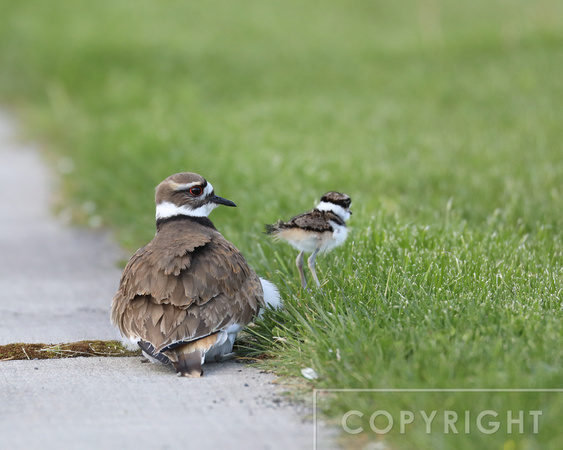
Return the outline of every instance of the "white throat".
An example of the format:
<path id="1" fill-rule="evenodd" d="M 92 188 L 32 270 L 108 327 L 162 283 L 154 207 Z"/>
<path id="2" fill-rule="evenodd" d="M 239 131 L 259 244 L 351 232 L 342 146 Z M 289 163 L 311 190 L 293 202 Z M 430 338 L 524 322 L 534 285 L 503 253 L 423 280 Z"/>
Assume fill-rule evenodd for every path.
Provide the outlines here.
<path id="1" fill-rule="evenodd" d="M 350 211 L 346 209 L 339 205 L 333 203 L 327 202 L 321 202 L 317 205 L 316 209 L 320 211 L 330 211 L 334 213 L 346 222 L 350 217 Z"/>
<path id="2" fill-rule="evenodd" d="M 170 202 L 162 202 L 156 206 L 156 220 L 163 219 L 180 215 L 195 217 L 207 217 L 218 205 L 212 202 L 204 204 L 204 205 L 197 208 L 192 208 L 184 205 L 182 206 L 178 206 Z"/>

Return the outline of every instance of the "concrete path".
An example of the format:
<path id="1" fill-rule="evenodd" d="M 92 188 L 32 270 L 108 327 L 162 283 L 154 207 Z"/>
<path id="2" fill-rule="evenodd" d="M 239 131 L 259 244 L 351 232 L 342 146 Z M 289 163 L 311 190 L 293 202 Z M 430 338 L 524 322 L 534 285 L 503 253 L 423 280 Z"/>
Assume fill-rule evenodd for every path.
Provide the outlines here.
<path id="1" fill-rule="evenodd" d="M 65 227 L 50 214 L 50 201 L 53 181 L 38 153 L 32 148 L 15 141 L 13 125 L 4 114 L 0 117 L 0 344 L 19 342 L 39 342 L 54 343 L 74 341 L 82 339 L 115 339 L 119 336 L 108 321 L 108 307 L 117 288 L 121 272 L 116 263 L 120 256 L 120 250 L 105 234 L 88 230 Z"/>
<path id="2" fill-rule="evenodd" d="M 288 403 L 279 388 L 272 384 L 274 376 L 235 362 L 207 365 L 203 379 L 178 378 L 170 368 L 141 362 L 141 358 L 83 358 L 0 362 L 0 448 L 13 449 L 216 449 L 312 449 L 313 423 L 304 417 L 312 411 Z M 59 343 L 87 339 L 113 339 L 119 336 L 109 323 L 109 307 L 121 273 L 115 261 L 124 256 L 106 234 L 66 227 L 51 216 L 49 206 L 52 179 L 37 151 L 16 141 L 14 127 L 5 114 L 0 114 L 0 345 L 17 342 Z M 328 432 L 321 429 L 320 448 L 334 448 Z"/>

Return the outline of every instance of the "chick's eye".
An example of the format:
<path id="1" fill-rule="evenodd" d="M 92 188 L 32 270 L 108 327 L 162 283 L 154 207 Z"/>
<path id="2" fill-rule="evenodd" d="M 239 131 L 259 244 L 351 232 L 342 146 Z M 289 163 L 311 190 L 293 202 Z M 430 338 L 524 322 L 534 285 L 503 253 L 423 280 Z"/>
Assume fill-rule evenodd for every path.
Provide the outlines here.
<path id="1" fill-rule="evenodd" d="M 190 194 L 196 197 L 201 196 L 203 192 L 203 189 L 199 186 L 195 186 L 189 189 Z"/>

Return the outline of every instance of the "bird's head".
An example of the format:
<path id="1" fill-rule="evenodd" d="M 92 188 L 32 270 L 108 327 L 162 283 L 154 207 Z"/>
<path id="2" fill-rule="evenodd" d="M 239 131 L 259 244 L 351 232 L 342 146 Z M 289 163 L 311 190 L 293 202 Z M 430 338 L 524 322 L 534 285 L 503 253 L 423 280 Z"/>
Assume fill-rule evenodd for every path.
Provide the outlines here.
<path id="1" fill-rule="evenodd" d="M 156 206 L 156 220 L 178 216 L 207 217 L 213 209 L 220 205 L 235 207 L 236 203 L 216 195 L 213 186 L 201 176 L 195 173 L 184 172 L 175 174 L 168 177 L 157 186 L 155 198 Z"/>
<path id="2" fill-rule="evenodd" d="M 350 210 L 351 204 L 351 198 L 346 194 L 333 191 L 328 192 L 322 196 L 320 202 L 317 206 L 316 209 L 323 211 L 331 211 L 337 215 L 345 221 L 348 220 L 353 211 Z"/>

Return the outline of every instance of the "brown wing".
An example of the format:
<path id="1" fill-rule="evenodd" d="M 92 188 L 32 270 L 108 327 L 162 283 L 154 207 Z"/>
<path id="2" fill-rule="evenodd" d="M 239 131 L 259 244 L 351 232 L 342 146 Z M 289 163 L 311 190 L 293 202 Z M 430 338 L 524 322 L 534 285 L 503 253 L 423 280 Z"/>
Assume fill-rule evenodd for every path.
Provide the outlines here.
<path id="1" fill-rule="evenodd" d="M 112 322 L 118 326 L 124 336 L 137 337 L 149 342 L 159 351 L 175 342 L 193 340 L 225 328 L 234 323 L 248 324 L 264 303 L 261 285 L 258 277 L 248 265 L 241 253 L 218 233 L 205 233 L 193 240 L 193 228 L 190 233 L 190 244 L 186 244 L 177 229 L 170 233 L 163 229 L 148 245 L 140 249 L 131 259 L 124 270 L 119 289 L 112 303 Z M 166 240 L 166 248 L 162 245 Z"/>
<path id="2" fill-rule="evenodd" d="M 282 226 L 285 228 L 299 228 L 312 231 L 320 232 L 333 231 L 332 225 L 330 225 L 329 220 L 339 223 L 343 221 L 336 215 L 329 211 L 320 211 L 315 209 L 313 210 L 296 216 Z"/>

